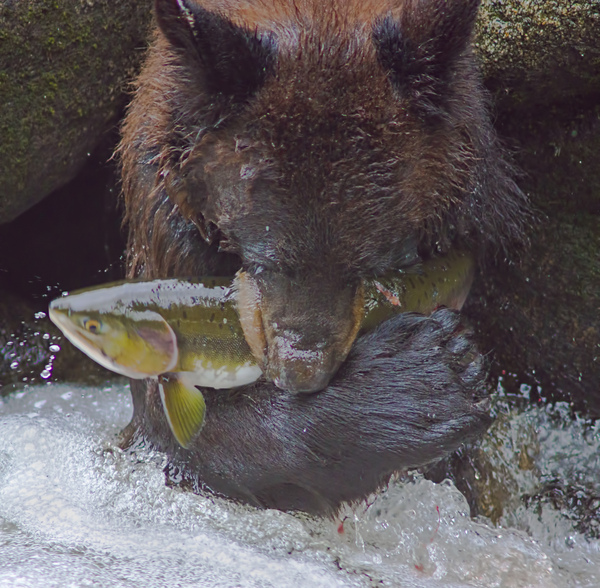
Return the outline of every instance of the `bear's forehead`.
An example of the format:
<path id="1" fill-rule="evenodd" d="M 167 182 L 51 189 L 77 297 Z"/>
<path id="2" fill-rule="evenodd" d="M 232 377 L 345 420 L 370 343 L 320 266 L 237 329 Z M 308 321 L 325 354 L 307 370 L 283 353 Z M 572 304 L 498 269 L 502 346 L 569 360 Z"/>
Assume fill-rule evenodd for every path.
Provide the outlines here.
<path id="1" fill-rule="evenodd" d="M 401 97 L 395 93 L 384 70 L 379 64 L 373 47 L 347 43 L 339 38 L 334 46 L 330 45 L 326 51 L 315 49 L 308 50 L 296 49 L 296 54 L 280 55 L 274 70 L 254 99 L 250 107 L 249 117 L 259 123 L 255 127 L 264 131 L 272 127 L 274 131 L 301 134 L 312 133 L 327 139 L 328 132 L 356 134 L 359 128 L 371 133 L 398 119 L 403 107 Z"/>
<path id="2" fill-rule="evenodd" d="M 259 145 L 266 157 L 287 169 L 279 169 L 285 176 L 297 176 L 300 169 L 310 170 L 315 181 L 323 174 L 331 180 L 336 177 L 347 178 L 348 174 L 369 165 L 397 158 L 409 143 L 422 140 L 425 136 L 412 127 L 420 123 L 410 116 L 408 103 L 395 93 L 384 72 L 374 57 L 370 60 L 364 59 L 364 67 L 347 68 L 341 63 L 305 59 L 290 66 L 284 62 L 254 98 L 243 118 L 247 121 L 241 134 L 246 136 L 250 144 Z"/>
<path id="3" fill-rule="evenodd" d="M 352 27 L 357 23 L 368 23 L 383 14 L 399 15 L 407 0 L 347 0 L 335 3 L 322 0 L 249 0 L 193 0 L 193 3 L 207 10 L 224 15 L 236 25 L 259 31 L 290 30 L 312 23 L 320 26 L 339 29 Z"/>

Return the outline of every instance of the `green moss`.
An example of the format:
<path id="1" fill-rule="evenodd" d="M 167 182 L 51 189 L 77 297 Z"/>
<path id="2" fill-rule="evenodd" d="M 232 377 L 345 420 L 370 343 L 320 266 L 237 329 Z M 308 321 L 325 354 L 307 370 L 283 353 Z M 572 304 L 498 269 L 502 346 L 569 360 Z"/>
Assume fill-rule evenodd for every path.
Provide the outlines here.
<path id="1" fill-rule="evenodd" d="M 12 65 L 0 74 L 0 101 L 4 106 L 0 124 L 0 194 L 0 222 L 11 214 L 7 207 L 23 208 L 57 186 L 66 169 L 83 161 L 104 129 L 111 123 L 125 99 L 120 90 L 139 63 L 143 54 L 138 48 L 144 46 L 149 24 L 149 6 L 142 2 L 113 3 L 107 0 L 88 3 L 66 0 L 13 3 L 0 9 L 0 62 Z M 26 203 L 7 203 L 5 199 L 12 194 Z M 43 157 L 47 166 L 40 165 Z"/>
<path id="2" fill-rule="evenodd" d="M 587 0 L 533 0 L 526 2 L 519 0 L 483 0 L 476 28 L 476 49 L 480 56 L 487 81 L 503 108 L 517 108 L 534 103 L 548 103 L 574 96 L 600 91 L 600 47 L 597 40 L 600 36 L 600 2 Z"/>

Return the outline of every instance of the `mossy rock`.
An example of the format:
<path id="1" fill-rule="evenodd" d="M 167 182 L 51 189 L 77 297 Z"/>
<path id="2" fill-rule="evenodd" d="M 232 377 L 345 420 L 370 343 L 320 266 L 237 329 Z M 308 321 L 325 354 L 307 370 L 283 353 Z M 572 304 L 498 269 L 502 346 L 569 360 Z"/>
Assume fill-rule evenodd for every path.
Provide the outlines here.
<path id="1" fill-rule="evenodd" d="M 487 85 L 493 91 L 500 109 L 530 108 L 535 105 L 546 105 L 600 92 L 600 2 L 595 0 L 483 0 L 476 29 L 475 47 L 480 56 Z"/>
<path id="2" fill-rule="evenodd" d="M 145 0 L 114 2 L 107 0 L 0 0 L 0 102 L 3 106 L 0 121 L 0 222 L 8 222 L 76 175 L 78 171 L 108 129 L 116 124 L 127 99 L 126 90 L 143 58 L 151 17 L 151 3 Z"/>

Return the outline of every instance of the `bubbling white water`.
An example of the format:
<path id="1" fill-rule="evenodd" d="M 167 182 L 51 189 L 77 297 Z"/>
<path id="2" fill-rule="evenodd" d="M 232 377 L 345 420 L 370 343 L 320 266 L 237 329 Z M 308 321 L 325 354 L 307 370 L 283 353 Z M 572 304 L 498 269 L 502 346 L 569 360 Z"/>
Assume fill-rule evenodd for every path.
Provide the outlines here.
<path id="1" fill-rule="evenodd" d="M 599 586 L 591 562 L 598 561 L 598 546 L 579 537 L 577 553 L 552 548 L 552 541 L 540 531 L 541 544 L 521 530 L 497 527 L 470 519 L 466 501 L 451 483 L 434 484 L 417 476 L 410 483 L 394 483 L 367 505 L 344 511 L 344 523 L 269 510 L 263 511 L 211 497 L 199 496 L 165 485 L 162 469 L 165 457 L 142 450 L 135 453 L 122 452 L 116 445 L 116 434 L 129 420 L 132 408 L 127 385 L 112 385 L 101 389 L 54 384 L 30 388 L 0 402 L 0 587 L 117 587 L 209 586 L 278 587 L 359 586 L 452 587 L 465 586 L 506 587 Z M 525 516 L 516 514 L 515 525 Z"/>

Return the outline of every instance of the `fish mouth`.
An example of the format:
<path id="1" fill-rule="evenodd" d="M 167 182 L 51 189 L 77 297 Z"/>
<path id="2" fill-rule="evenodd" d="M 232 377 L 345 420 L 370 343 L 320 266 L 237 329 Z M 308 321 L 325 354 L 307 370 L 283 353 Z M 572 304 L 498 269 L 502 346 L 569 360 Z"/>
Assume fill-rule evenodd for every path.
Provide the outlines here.
<path id="1" fill-rule="evenodd" d="M 154 374 L 143 374 L 138 371 L 134 371 L 117 363 L 93 342 L 71 321 L 65 313 L 69 311 L 65 309 L 57 309 L 50 306 L 48 315 L 51 321 L 57 326 L 68 341 L 90 358 L 97 363 L 108 370 L 133 379 L 143 379 L 156 376 Z"/>

